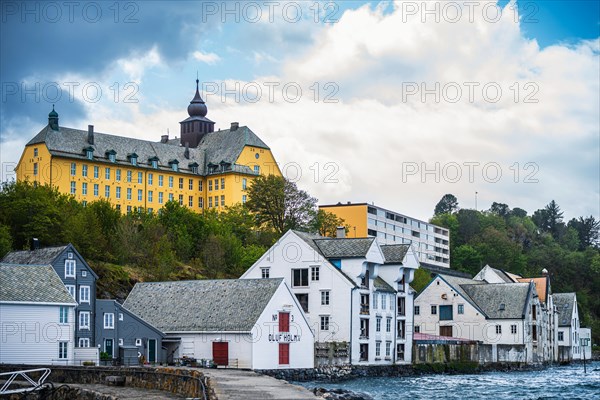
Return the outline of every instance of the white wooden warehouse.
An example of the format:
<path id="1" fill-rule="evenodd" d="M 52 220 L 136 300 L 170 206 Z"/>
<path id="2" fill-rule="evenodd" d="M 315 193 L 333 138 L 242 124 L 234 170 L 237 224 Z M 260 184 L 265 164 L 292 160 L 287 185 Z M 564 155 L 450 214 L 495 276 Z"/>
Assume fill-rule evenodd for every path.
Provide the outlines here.
<path id="1" fill-rule="evenodd" d="M 173 361 L 185 357 L 214 360 L 218 365 L 255 369 L 312 368 L 314 364 L 314 336 L 298 302 L 282 279 L 258 279 L 254 280 L 209 280 L 143 283 L 136 284 L 123 306 L 165 333 L 164 343 L 167 350 L 167 361 Z"/>

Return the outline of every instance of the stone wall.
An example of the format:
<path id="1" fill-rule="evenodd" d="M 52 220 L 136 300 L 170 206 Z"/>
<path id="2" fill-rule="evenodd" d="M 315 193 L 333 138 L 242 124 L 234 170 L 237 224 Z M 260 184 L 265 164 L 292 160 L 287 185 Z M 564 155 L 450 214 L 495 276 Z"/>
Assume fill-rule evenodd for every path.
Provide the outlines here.
<path id="1" fill-rule="evenodd" d="M 439 363 L 462 362 L 478 362 L 479 360 L 478 344 L 458 344 L 436 343 L 419 344 L 415 343 L 413 347 L 414 364 L 429 363 Z"/>
<path id="2" fill-rule="evenodd" d="M 0 372 L 8 372 L 38 368 L 50 368 L 52 372 L 47 381 L 57 384 L 66 383 L 94 384 L 98 383 L 105 384 L 107 376 L 121 376 L 125 377 L 126 386 L 139 388 L 159 390 L 194 398 L 203 398 L 202 392 L 205 386 L 211 400 L 216 398 L 214 394 L 210 396 L 212 391 L 208 386 L 208 381 L 201 371 L 197 370 L 181 368 L 158 367 L 154 368 L 148 367 L 80 367 L 52 366 L 43 366 L 11 365 L 0 364 Z"/>

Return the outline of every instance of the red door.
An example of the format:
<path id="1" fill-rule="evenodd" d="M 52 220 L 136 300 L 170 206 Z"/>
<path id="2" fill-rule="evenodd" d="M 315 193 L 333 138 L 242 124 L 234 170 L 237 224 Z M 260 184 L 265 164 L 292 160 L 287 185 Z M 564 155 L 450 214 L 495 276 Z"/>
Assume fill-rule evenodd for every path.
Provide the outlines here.
<path id="1" fill-rule="evenodd" d="M 216 365 L 228 366 L 228 342 L 213 342 L 213 360 Z"/>
<path id="2" fill-rule="evenodd" d="M 289 313 L 285 313 L 281 312 L 279 314 L 279 332 L 289 332 Z"/>
<path id="3" fill-rule="evenodd" d="M 289 365 L 289 343 L 280 343 L 279 346 L 279 364 L 282 365 Z"/>

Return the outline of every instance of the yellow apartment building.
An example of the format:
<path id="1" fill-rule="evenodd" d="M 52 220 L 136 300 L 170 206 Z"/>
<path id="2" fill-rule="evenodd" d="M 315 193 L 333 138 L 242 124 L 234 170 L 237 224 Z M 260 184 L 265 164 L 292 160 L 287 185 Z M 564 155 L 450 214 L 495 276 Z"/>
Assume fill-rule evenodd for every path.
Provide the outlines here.
<path id="1" fill-rule="evenodd" d="M 199 93 L 197 79 L 195 96 L 188 107 L 188 118 L 180 122 L 181 132 L 180 139 L 169 139 L 168 135 L 164 135 L 156 142 L 103 133 L 95 132 L 93 125 L 89 125 L 87 131 L 59 126 L 59 115 L 54 109 L 50 112 L 47 125 L 27 143 L 16 168 L 17 180 L 48 184 L 63 193 L 70 194 L 83 204 L 105 198 L 125 213 L 138 209 L 157 211 L 171 199 L 198 212 L 204 209 L 221 209 L 247 200 L 245 190 L 252 180 L 261 174 L 282 176 L 270 148 L 253 132 L 247 127 L 233 122 L 229 129 L 214 131 L 214 122 L 206 118 L 207 108 Z"/>

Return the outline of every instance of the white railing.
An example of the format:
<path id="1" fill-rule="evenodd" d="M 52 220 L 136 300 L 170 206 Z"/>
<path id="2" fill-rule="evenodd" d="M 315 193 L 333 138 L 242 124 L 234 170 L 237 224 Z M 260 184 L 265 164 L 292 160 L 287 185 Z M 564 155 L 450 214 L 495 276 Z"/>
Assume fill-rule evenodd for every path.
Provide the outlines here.
<path id="1" fill-rule="evenodd" d="M 4 377 L 8 376 L 8 378 L 4 384 L 0 388 L 0 394 L 22 393 L 40 388 L 52 371 L 48 368 L 40 368 L 38 369 L 34 369 L 3 373 L 0 373 L 0 381 L 2 381 Z M 15 382 L 25 382 L 26 386 L 15 389 L 10 389 L 10 387 L 15 381 L 19 377 L 23 378 L 25 381 L 19 380 Z M 36 380 L 27 374 L 41 372 L 41 376 Z M 27 385 L 28 382 L 30 386 Z"/>

